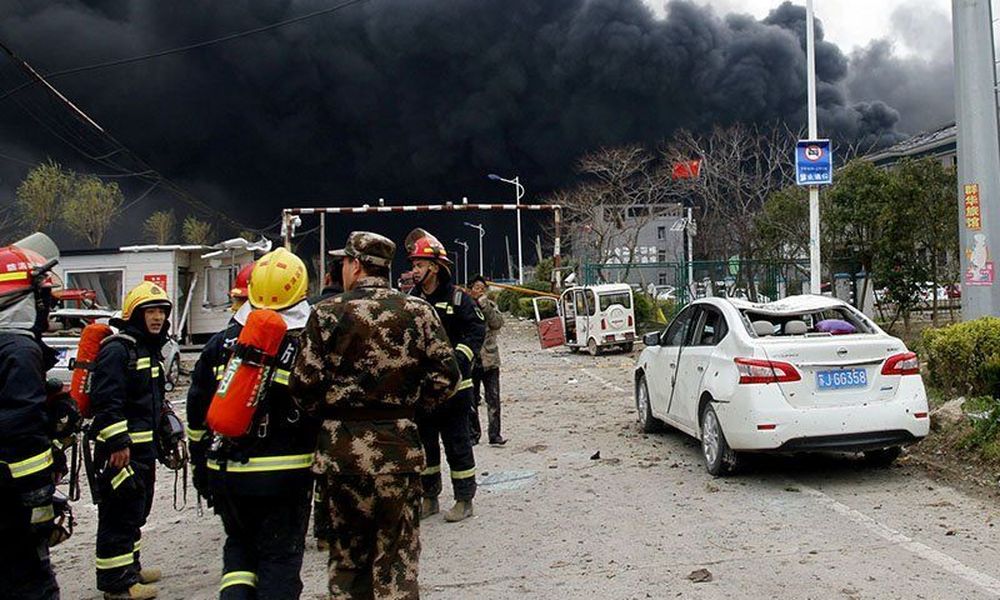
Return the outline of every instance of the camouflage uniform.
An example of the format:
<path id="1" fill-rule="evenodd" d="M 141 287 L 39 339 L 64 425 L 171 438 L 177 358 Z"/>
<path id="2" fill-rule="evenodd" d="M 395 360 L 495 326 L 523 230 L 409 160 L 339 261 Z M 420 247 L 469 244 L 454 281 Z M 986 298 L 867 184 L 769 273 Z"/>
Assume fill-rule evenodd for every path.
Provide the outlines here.
<path id="1" fill-rule="evenodd" d="M 443 327 L 430 304 L 391 289 L 385 277 L 366 277 L 354 282 L 351 290 L 316 305 L 303 333 L 301 350 L 293 370 L 292 391 L 303 399 L 303 408 L 324 418 L 313 471 L 327 478 L 328 504 L 333 532 L 330 539 L 329 592 L 333 599 L 369 598 L 418 599 L 420 471 L 424 468 L 424 457 L 414 417 L 417 409 L 430 410 L 449 399 L 460 381 L 460 372 Z M 374 233 L 354 232 L 344 250 L 333 254 L 353 257 L 368 265 L 389 266 L 396 245 Z"/>

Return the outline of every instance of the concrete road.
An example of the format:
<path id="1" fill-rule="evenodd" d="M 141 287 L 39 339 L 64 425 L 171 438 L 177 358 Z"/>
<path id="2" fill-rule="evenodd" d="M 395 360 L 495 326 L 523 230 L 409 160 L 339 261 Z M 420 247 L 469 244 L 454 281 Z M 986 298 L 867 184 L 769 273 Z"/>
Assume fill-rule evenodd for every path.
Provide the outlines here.
<path id="1" fill-rule="evenodd" d="M 676 431 L 645 436 L 636 429 L 631 386 L 632 357 L 574 355 L 564 350 L 540 351 L 527 323 L 510 323 L 501 337 L 504 366 L 501 380 L 506 448 L 476 447 L 480 486 L 475 518 L 451 525 L 435 517 L 422 524 L 422 597 L 432 600 L 502 599 L 763 598 L 816 599 L 951 599 L 1000 597 L 1000 536 L 995 505 L 940 483 L 907 462 L 887 470 L 871 470 L 850 457 L 755 459 L 741 476 L 716 480 L 704 472 L 697 443 Z M 144 563 L 163 567 L 168 574 L 161 585 L 163 598 L 211 598 L 216 596 L 223 535 L 216 516 L 197 514 L 192 502 L 181 512 L 171 510 L 172 478 L 161 469 L 157 503 L 144 537 Z M 82 502 L 76 505 L 81 522 L 76 537 L 53 551 L 64 598 L 94 598 L 93 544 L 96 510 Z M 310 548 L 303 571 L 306 598 L 324 598 L 325 556 Z M 712 580 L 694 583 L 688 576 L 704 568 Z M 450 503 L 450 489 L 442 500 L 443 509 Z"/>

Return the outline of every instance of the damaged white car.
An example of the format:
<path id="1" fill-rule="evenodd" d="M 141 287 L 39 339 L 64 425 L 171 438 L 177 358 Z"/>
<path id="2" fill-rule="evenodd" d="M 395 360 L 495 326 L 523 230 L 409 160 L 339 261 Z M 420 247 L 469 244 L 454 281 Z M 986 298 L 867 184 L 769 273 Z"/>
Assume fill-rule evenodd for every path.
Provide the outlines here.
<path id="1" fill-rule="evenodd" d="M 928 405 L 917 356 L 860 312 L 838 299 L 819 296 L 795 296 L 763 305 L 724 297 L 697 300 L 680 312 L 664 331 L 647 334 L 635 368 L 635 397 L 640 425 L 647 433 L 668 424 L 701 440 L 707 471 L 717 476 L 736 470 L 742 452 L 790 452 L 833 451 L 862 452 L 870 462 L 886 465 L 899 455 L 901 447 L 924 438 L 929 432 Z"/>

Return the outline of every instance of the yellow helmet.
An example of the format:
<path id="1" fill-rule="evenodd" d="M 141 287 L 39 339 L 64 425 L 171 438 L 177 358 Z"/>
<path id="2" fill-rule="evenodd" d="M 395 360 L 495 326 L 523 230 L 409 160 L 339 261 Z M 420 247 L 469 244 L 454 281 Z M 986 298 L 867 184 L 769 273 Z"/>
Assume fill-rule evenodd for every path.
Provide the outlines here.
<path id="1" fill-rule="evenodd" d="M 129 320 L 136 309 L 140 307 L 160 306 L 166 308 L 168 312 L 172 308 L 172 304 L 164 290 L 159 286 L 149 281 L 143 281 L 128 292 L 125 298 L 122 311 L 122 319 Z"/>
<path id="2" fill-rule="evenodd" d="M 254 266 L 248 286 L 250 304 L 255 308 L 279 310 L 292 306 L 306 298 L 308 286 L 308 277 L 305 265 L 299 257 L 284 248 L 279 248 L 258 259 Z"/>

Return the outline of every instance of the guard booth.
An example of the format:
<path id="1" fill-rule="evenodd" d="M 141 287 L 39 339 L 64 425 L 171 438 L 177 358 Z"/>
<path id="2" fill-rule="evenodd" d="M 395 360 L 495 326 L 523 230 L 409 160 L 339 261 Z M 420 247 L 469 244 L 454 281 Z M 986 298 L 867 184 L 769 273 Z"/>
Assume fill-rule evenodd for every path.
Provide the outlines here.
<path id="1" fill-rule="evenodd" d="M 585 348 L 593 357 L 609 348 L 617 348 L 627 353 L 632 351 L 636 335 L 633 295 L 631 286 L 627 284 L 603 284 L 588 286 L 577 286 L 568 288 L 557 298 L 545 296 L 533 299 L 536 326 L 542 348 L 550 348 L 565 344 L 573 353 Z"/>

